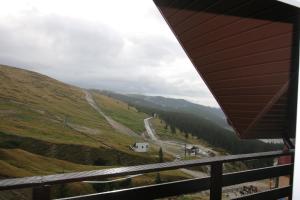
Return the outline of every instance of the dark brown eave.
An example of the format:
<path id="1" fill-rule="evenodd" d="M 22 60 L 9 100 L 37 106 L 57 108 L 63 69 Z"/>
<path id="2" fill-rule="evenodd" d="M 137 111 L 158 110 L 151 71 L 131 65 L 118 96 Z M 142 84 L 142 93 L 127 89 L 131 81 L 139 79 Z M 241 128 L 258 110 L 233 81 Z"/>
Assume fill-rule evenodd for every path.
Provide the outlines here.
<path id="1" fill-rule="evenodd" d="M 268 138 L 295 137 L 295 132 L 297 78 L 298 66 L 298 49 L 299 45 L 298 30 L 298 8 L 273 0 L 181 0 L 154 0 L 157 6 L 197 70 L 225 113 L 236 132 L 242 138 Z"/>

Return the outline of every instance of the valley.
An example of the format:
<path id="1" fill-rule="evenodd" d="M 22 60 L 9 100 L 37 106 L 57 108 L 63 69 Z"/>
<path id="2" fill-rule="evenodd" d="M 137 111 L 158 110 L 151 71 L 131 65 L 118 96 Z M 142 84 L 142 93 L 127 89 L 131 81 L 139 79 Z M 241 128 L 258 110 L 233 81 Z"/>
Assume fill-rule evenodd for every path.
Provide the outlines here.
<path id="1" fill-rule="evenodd" d="M 66 84 L 41 74 L 0 64 L 0 178 L 8 178 L 71 172 L 153 163 L 187 159 L 198 159 L 203 157 L 228 154 L 228 150 L 211 144 L 205 136 L 209 133 L 216 132 L 224 138 L 232 133 L 220 109 L 207 107 L 191 103 L 184 100 L 138 95 L 128 95 L 105 91 L 81 88 Z M 53 193 L 54 197 L 89 193 L 121 188 L 206 176 L 209 172 L 208 168 L 204 167 L 200 169 L 184 169 L 155 173 L 145 174 L 124 179 L 120 177 L 116 180 L 98 180 L 103 184 L 79 183 L 62 186 L 66 192 L 61 193 L 61 188 L 54 189 Z M 138 142 L 149 144 L 149 149 L 143 153 L 134 151 L 131 146 Z M 14 195 L 6 193 L 2 195 L 10 199 L 24 199 L 28 198 L 28 192 L 21 192 Z M 204 128 L 196 134 L 193 129 L 184 129 L 185 122 L 191 122 L 188 126 L 194 127 L 193 121 L 202 124 Z M 247 169 L 243 163 L 236 165 L 227 165 L 224 169 Z M 198 153 L 192 154 L 187 152 L 187 147 L 198 147 Z M 162 156 L 158 153 L 162 148 Z"/>
<path id="2" fill-rule="evenodd" d="M 62 83 L 46 76 L 33 72 L 6 66 L 0 66 L 0 115 L 1 119 L 0 126 L 0 158 L 1 178 L 41 175 L 98 169 L 116 166 L 144 164 L 157 162 L 159 145 L 151 144 L 150 150 L 142 154 L 133 151 L 128 147 L 137 141 L 146 141 L 144 134 L 145 130 L 144 121 L 149 115 L 139 112 L 133 107 L 129 107 L 128 104 L 93 91 L 89 91 Z M 161 172 L 161 180 L 175 180 L 192 176 L 178 171 L 176 172 Z M 156 174 L 134 178 L 134 186 L 154 182 Z M 71 185 L 67 187 L 71 194 L 76 194 L 79 185 Z M 82 192 L 90 192 L 92 188 L 84 186 L 80 186 Z M 174 158 L 165 152 L 164 158 L 166 161 Z"/>

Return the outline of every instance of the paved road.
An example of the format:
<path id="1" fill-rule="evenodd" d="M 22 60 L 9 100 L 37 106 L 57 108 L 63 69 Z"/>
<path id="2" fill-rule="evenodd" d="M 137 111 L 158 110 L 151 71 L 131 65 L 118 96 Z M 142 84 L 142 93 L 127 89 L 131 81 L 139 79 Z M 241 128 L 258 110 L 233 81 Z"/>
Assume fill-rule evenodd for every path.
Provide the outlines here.
<path id="1" fill-rule="evenodd" d="M 144 122 L 145 128 L 147 132 L 147 133 L 151 140 L 157 141 L 158 140 L 155 133 L 154 134 L 155 130 L 152 129 L 150 125 L 149 120 L 153 118 L 154 117 L 150 117 L 145 119 L 144 118 Z"/>
<path id="2" fill-rule="evenodd" d="M 144 118 L 144 123 L 147 134 L 152 142 L 157 145 L 161 147 L 162 147 L 163 151 L 170 155 L 171 155 L 175 158 L 177 155 L 174 150 L 174 146 L 173 148 L 175 142 L 171 141 L 168 141 L 160 140 L 156 135 L 155 129 L 151 128 L 151 122 L 150 120 L 154 117 L 150 117 L 145 119 Z M 177 146 L 177 150 L 179 148 L 181 148 Z M 176 145 L 178 145 L 177 143 Z"/>
<path id="3" fill-rule="evenodd" d="M 152 141 L 154 143 L 160 146 L 163 150 L 163 151 L 172 156 L 175 158 L 178 154 L 178 152 L 182 152 L 182 150 L 184 146 L 184 144 L 181 144 L 176 141 L 172 141 L 168 140 L 169 141 L 161 140 L 156 136 L 156 134 L 155 129 L 151 128 L 151 122 L 150 120 L 154 117 L 151 117 L 144 119 L 145 128 L 149 137 Z M 188 169 L 182 168 L 181 171 L 195 178 L 200 178 L 207 177 L 208 175 L 202 172 L 190 170 Z"/>

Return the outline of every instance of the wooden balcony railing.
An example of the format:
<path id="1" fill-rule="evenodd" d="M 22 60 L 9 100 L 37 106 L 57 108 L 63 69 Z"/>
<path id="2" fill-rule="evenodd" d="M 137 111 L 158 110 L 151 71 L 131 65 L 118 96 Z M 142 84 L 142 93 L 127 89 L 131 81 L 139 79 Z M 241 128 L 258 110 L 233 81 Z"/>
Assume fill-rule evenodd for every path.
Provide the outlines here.
<path id="1" fill-rule="evenodd" d="M 254 181 L 288 175 L 292 178 L 293 174 L 293 164 L 289 164 L 278 166 L 268 167 L 230 173 L 223 173 L 223 163 L 278 157 L 286 155 L 294 155 L 294 150 L 288 151 L 277 151 L 257 153 L 236 155 L 223 156 L 184 161 L 171 162 L 127 167 L 116 168 L 73 173 L 58 174 L 54 175 L 19 178 L 0 180 L 0 190 L 9 190 L 25 188 L 33 188 L 32 196 L 33 200 L 50 200 L 50 189 L 52 185 L 75 182 L 86 181 L 91 180 L 124 176 L 145 173 L 154 172 L 199 166 L 209 165 L 211 170 L 210 176 L 203 178 L 190 179 L 181 181 L 177 181 L 152 185 L 125 189 L 111 191 L 87 195 L 58 199 L 61 200 L 98 200 L 103 199 L 107 200 L 130 199 L 155 199 L 210 190 L 210 200 L 220 200 L 222 197 L 222 187 Z M 236 198 L 236 200 L 253 199 L 277 199 L 285 197 L 291 199 L 292 193 L 292 183 L 288 186 Z"/>

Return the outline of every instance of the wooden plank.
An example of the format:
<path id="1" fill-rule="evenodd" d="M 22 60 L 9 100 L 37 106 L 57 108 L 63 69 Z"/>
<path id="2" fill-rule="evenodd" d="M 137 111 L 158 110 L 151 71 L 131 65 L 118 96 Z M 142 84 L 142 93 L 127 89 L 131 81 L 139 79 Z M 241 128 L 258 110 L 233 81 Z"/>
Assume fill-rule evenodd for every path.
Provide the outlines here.
<path id="1" fill-rule="evenodd" d="M 276 6 L 263 2 L 264 6 L 258 4 L 259 1 L 255 1 L 256 5 L 255 5 L 248 0 L 244 6 L 240 6 L 236 8 L 234 12 L 228 13 L 217 14 L 217 16 L 211 20 L 206 20 L 205 23 L 198 23 L 204 20 L 203 14 L 208 12 L 198 11 L 198 17 L 193 19 L 190 18 L 188 22 L 195 26 L 185 25 L 189 29 L 178 28 L 179 21 L 172 21 L 172 27 L 176 33 L 180 38 L 183 42 L 189 46 L 193 44 L 196 45 L 205 45 L 215 41 L 220 40 L 224 38 L 232 36 L 239 33 L 248 31 L 255 28 L 271 22 L 277 22 L 281 23 L 280 18 L 290 22 L 294 20 L 295 12 L 287 8 L 292 12 L 286 12 L 287 10 L 283 11 L 281 4 Z M 254 10 L 250 11 L 247 7 L 251 6 Z M 258 8 L 262 8 L 258 13 L 256 12 Z M 168 21 L 171 19 L 167 17 Z"/>
<path id="2" fill-rule="evenodd" d="M 222 26 L 218 26 L 217 28 L 213 30 L 207 31 L 203 34 L 194 35 L 194 37 L 189 38 L 186 43 L 188 44 L 194 42 L 198 43 L 200 45 L 204 45 L 223 38 L 228 37 L 232 35 L 237 34 L 237 30 L 240 32 L 244 32 L 263 25 L 268 23 L 266 22 L 268 21 L 257 19 L 261 16 L 268 15 L 271 13 L 277 12 L 281 10 L 279 6 L 271 5 L 261 1 L 256 1 L 250 4 L 250 9 L 245 10 L 245 8 L 237 10 L 238 13 L 234 16 L 239 16 L 239 14 L 244 14 L 248 13 L 249 17 L 241 17 L 237 20 L 232 23 L 227 23 Z M 190 29 L 191 31 L 196 30 L 203 29 L 203 27 L 205 31 L 205 27 L 201 26 L 194 26 L 194 28 Z M 220 20 L 222 19 L 225 21 L 224 15 L 220 15 L 216 18 Z M 181 34 L 178 30 L 178 35 L 182 36 Z M 256 19 L 255 22 L 257 23 L 253 23 L 254 19 Z M 256 5 L 261 4 L 263 5 Z"/>
<path id="3" fill-rule="evenodd" d="M 210 196 L 210 200 L 221 200 L 222 198 L 222 181 L 223 163 L 217 163 L 212 165 L 211 166 L 211 179 Z"/>
<path id="4" fill-rule="evenodd" d="M 272 94 L 277 91 L 279 87 L 280 89 L 280 85 L 268 85 L 266 86 L 253 86 L 247 87 L 223 88 L 222 90 L 218 89 L 216 89 L 214 90 L 216 94 L 221 95 L 231 94 L 242 95 L 255 95 L 268 94 Z M 239 109 L 235 111 L 241 112 L 246 111 L 243 109 Z M 246 110 L 249 111 L 253 111 L 251 108 L 250 110 Z"/>
<path id="5" fill-rule="evenodd" d="M 255 153 L 247 154 L 235 155 L 223 156 L 219 156 L 194 160 L 171 162 L 162 163 L 125 167 L 115 168 L 109 169 L 89 171 L 72 173 L 68 173 L 52 175 L 44 176 L 35 176 L 31 177 L 19 178 L 0 180 L 0 190 L 6 190 L 22 188 L 33 187 L 45 185 L 52 185 L 62 183 L 76 182 L 90 180 L 109 178 L 129 175 L 154 172 L 168 170 L 198 166 L 209 165 L 219 163 L 238 161 L 246 160 L 268 158 L 294 154 L 294 149 L 289 151 L 275 151 Z"/>
<path id="6" fill-rule="evenodd" d="M 258 86 L 263 85 L 283 84 L 287 82 L 289 79 L 290 74 L 288 73 L 281 73 L 277 74 L 265 75 L 260 75 L 253 77 L 240 78 L 229 80 L 221 80 L 217 82 L 211 81 L 210 82 L 212 86 L 219 89 L 223 87 L 235 87 L 233 86 L 238 85 L 241 87 L 248 87 L 255 84 Z M 223 102 L 222 100 L 222 103 L 235 103 L 230 101 L 229 102 L 225 101 Z M 235 99 L 235 102 L 242 102 L 244 101 L 239 101 L 239 99 Z M 222 99 L 221 97 L 218 98 Z"/>
<path id="7" fill-rule="evenodd" d="M 72 197 L 57 199 L 55 200 L 97 200 L 101 199 L 110 200 L 138 199 L 152 199 L 161 198 L 180 195 L 208 190 L 210 187 L 210 179 L 208 176 L 207 178 L 197 179 L 193 179 L 182 181 L 178 181 L 169 183 L 165 183 L 147 186 L 138 187 L 112 191 L 81 196 Z"/>
<path id="8" fill-rule="evenodd" d="M 291 49 L 289 48 L 282 48 L 278 49 L 274 49 L 270 51 L 262 52 L 264 53 L 260 52 L 253 54 L 249 54 L 249 55 L 232 58 L 206 64 L 202 63 L 201 62 L 201 58 L 200 60 L 194 59 L 194 60 L 197 64 L 197 68 L 202 69 L 200 70 L 204 72 L 204 75 L 209 75 L 209 73 L 214 72 L 221 71 L 225 71 L 231 68 L 232 69 L 237 69 L 240 67 L 247 67 L 265 64 L 284 61 L 291 60 Z M 288 68 L 290 67 L 289 65 Z"/>
<path id="9" fill-rule="evenodd" d="M 201 0 L 201 4 L 197 1 L 193 0 L 195 1 L 186 1 L 189 3 L 183 8 L 185 9 L 179 9 L 179 11 L 173 15 L 169 17 L 167 17 L 168 21 L 170 24 L 175 26 L 184 22 L 188 20 L 200 11 L 203 11 L 208 8 L 215 3 L 215 0 Z"/>
<path id="10" fill-rule="evenodd" d="M 266 74 L 283 73 L 289 72 L 287 66 L 291 64 L 291 60 L 287 60 L 285 61 L 274 62 L 268 63 L 258 64 L 253 66 L 249 66 L 245 63 L 245 67 L 241 66 L 237 68 L 230 68 L 213 72 L 207 74 L 207 80 L 209 81 L 213 81 L 213 78 L 220 80 L 235 79 L 233 78 L 241 77 L 239 78 L 246 77 L 257 76 L 257 73 L 254 72 L 260 71 L 261 73 L 260 75 Z M 226 91 L 220 90 L 224 93 Z M 267 92 L 269 91 L 264 91 Z"/>
<path id="11" fill-rule="evenodd" d="M 213 187 L 214 181 L 210 181 L 209 177 L 204 178 L 193 179 L 182 181 L 177 181 L 173 182 L 154 185 L 131 188 L 100 193 L 88 195 L 58 199 L 56 200 L 85 200 L 104 199 L 108 200 L 113 199 L 147 199 L 164 198 L 166 197 L 192 193 L 208 190 L 210 187 L 213 188 L 211 194 L 214 194 L 210 197 L 214 200 L 218 198 L 214 195 L 218 192 L 216 192 L 216 188 Z M 290 174 L 293 165 L 290 164 L 281 166 L 264 168 L 233 173 L 224 174 L 222 184 L 218 184 L 218 187 L 226 186 L 243 183 L 245 182 L 265 179 Z M 220 168 L 221 164 L 219 163 L 217 167 L 218 169 L 214 168 L 212 174 L 216 175 L 216 179 L 219 179 L 220 172 Z M 221 189 L 218 193 L 220 198 L 220 193 Z M 215 170 L 219 171 L 217 174 Z"/>
<path id="12" fill-rule="evenodd" d="M 194 65 L 224 111 L 229 120 L 241 138 L 252 137 L 270 137 L 269 131 L 264 134 L 263 130 L 273 131 L 272 137 L 281 137 L 282 131 L 275 131 L 259 124 L 259 134 L 254 134 L 258 129 L 253 130 L 266 113 L 259 111 L 271 109 L 267 104 L 272 101 L 276 95 L 278 90 L 290 80 L 295 70 L 292 66 L 297 66 L 298 54 L 293 51 L 298 45 L 297 22 L 298 10 L 291 6 L 275 1 L 262 1 L 258 0 L 244 1 L 238 1 L 224 0 L 222 1 L 217 1 L 211 6 L 206 9 L 197 9 L 193 3 L 192 6 L 178 6 L 178 11 L 174 16 L 170 17 L 162 13 L 169 24 L 175 35 Z M 238 110 L 244 108 L 237 103 L 252 104 L 259 105 L 259 110 L 250 115 L 245 114 L 245 118 L 253 118 L 258 120 L 250 121 L 248 125 L 240 125 L 239 118 L 244 117 L 240 115 L 232 114 L 231 109 Z M 272 120 L 276 118 L 280 121 L 295 121 L 295 115 L 292 117 L 274 114 L 266 116 Z M 234 89 L 246 88 L 250 89 L 237 90 L 238 93 L 232 93 L 228 88 Z M 271 87 L 276 85 L 272 91 L 267 89 L 263 90 L 263 86 Z M 257 87 L 261 88 L 259 92 L 261 96 L 255 96 Z M 261 97 L 262 93 L 269 95 L 271 97 Z M 295 106 L 289 106 L 291 111 L 295 110 Z M 295 99 L 288 94 L 288 99 Z M 294 130 L 287 130 L 287 132 L 294 132 Z M 287 128 L 285 124 L 281 129 Z M 200 6 L 202 1 L 197 1 Z M 260 118 L 253 117 L 257 114 Z M 286 106 L 289 102 L 283 102 Z M 248 99 L 246 95 L 250 95 Z M 283 112 L 288 108 L 284 108 Z"/>
<path id="13" fill-rule="evenodd" d="M 48 186 L 42 186 L 40 187 L 34 187 L 32 190 L 32 200 L 50 200 L 51 188 Z"/>
<path id="14" fill-rule="evenodd" d="M 223 186 L 228 186 L 242 183 L 249 182 L 266 179 L 276 177 L 282 176 L 289 175 L 293 173 L 293 164 L 286 164 L 288 165 L 284 165 L 273 167 L 269 167 L 251 170 L 243 171 L 242 172 L 228 173 L 223 175 Z"/>
<path id="15" fill-rule="evenodd" d="M 176 21 L 172 21 L 174 27 L 176 27 L 176 31 L 179 35 L 185 32 L 187 32 L 200 24 L 205 23 L 212 20 L 218 16 L 217 11 L 216 13 L 217 9 L 220 13 L 221 10 L 228 12 L 236 7 L 247 1 L 227 1 L 227 2 L 223 0 L 215 0 L 215 1 L 203 10 L 199 10 L 191 16 L 186 20 L 180 22 L 180 23 Z M 165 18 L 169 21 L 168 17 Z M 165 16 L 164 12 L 163 15 Z"/>
<path id="16" fill-rule="evenodd" d="M 226 37 L 219 40 L 213 41 L 212 43 L 203 45 L 198 43 L 194 41 L 190 44 L 185 44 L 185 48 L 192 51 L 197 50 L 198 50 L 197 54 L 197 57 L 202 58 L 199 56 L 206 56 L 215 52 L 217 52 L 228 48 L 239 47 L 243 46 L 249 43 L 253 43 L 270 38 L 284 34 L 286 34 L 292 36 L 292 34 L 287 34 L 293 32 L 293 28 L 292 24 L 283 24 L 274 22 L 274 23 L 265 24 L 265 25 L 251 30 Z M 203 51 L 199 54 L 199 50 Z M 289 37 L 287 40 L 290 41 Z M 202 64 L 206 64 L 208 63 L 204 63 Z"/>

